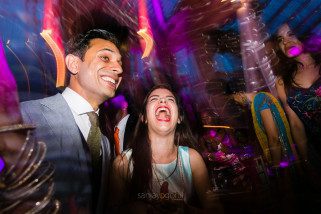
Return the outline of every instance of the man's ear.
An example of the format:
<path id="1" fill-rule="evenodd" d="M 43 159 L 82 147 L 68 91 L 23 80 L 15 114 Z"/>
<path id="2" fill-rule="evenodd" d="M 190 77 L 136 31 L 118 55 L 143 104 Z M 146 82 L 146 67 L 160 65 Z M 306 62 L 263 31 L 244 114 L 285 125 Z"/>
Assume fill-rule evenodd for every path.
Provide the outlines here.
<path id="1" fill-rule="evenodd" d="M 74 75 L 78 73 L 79 71 L 80 63 L 81 59 L 79 57 L 72 54 L 68 54 L 65 58 L 66 65 L 68 70 Z"/>

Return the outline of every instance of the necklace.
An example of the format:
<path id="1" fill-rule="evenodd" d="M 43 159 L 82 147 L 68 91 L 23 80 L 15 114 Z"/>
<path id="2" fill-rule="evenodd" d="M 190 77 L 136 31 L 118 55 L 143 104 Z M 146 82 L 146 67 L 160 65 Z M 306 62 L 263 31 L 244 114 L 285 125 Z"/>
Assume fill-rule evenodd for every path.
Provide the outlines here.
<path id="1" fill-rule="evenodd" d="M 169 193 L 169 183 L 166 179 L 170 178 L 174 173 L 176 170 L 178 166 L 179 169 L 180 181 L 181 181 L 179 186 L 181 186 L 181 191 L 173 193 L 174 195 L 174 197 L 169 199 L 174 200 L 184 200 L 185 196 L 185 192 L 187 187 L 185 186 L 185 182 L 183 173 L 183 169 L 181 157 L 178 153 L 177 155 L 176 164 L 174 169 L 170 174 L 170 175 L 165 178 L 159 178 L 159 177 L 156 172 L 156 171 L 152 165 L 153 173 L 155 174 L 156 180 L 160 188 L 159 193 L 165 195 L 163 194 Z M 173 181 L 177 184 L 178 180 Z"/>
<path id="2" fill-rule="evenodd" d="M 161 186 L 159 187 L 163 186 L 161 184 L 161 181 L 169 183 L 166 181 L 166 180 L 172 176 L 176 170 L 177 168 L 179 156 L 178 155 L 178 149 L 177 147 L 177 151 L 175 167 L 174 169 L 167 177 L 163 178 L 159 178 L 153 165 L 152 164 L 152 169 L 155 175 L 159 185 Z M 156 163 L 155 166 L 156 168 Z"/>
<path id="3" fill-rule="evenodd" d="M 169 178 L 173 175 L 177 168 L 177 167 L 179 160 L 178 150 L 179 148 L 177 147 L 176 161 L 174 170 L 166 177 L 164 178 L 159 178 L 153 165 L 152 166 L 153 173 L 154 173 L 158 184 L 160 188 L 160 193 L 165 193 L 163 194 L 169 193 L 169 184 L 167 180 Z M 156 168 L 156 163 L 155 166 Z"/>

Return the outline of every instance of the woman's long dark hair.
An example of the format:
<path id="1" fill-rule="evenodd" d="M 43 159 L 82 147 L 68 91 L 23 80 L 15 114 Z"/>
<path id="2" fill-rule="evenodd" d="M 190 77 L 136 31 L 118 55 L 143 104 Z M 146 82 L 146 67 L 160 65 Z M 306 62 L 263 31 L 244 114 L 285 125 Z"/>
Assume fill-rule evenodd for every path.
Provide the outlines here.
<path id="1" fill-rule="evenodd" d="M 272 36 L 271 39 L 275 48 L 276 54 L 278 58 L 278 63 L 275 64 L 273 68 L 274 72 L 275 75 L 282 78 L 285 88 L 287 92 L 289 88 L 294 85 L 299 86 L 294 80 L 294 78 L 298 70 L 299 66 L 303 65 L 294 58 L 290 58 L 286 56 L 280 48 L 279 46 L 279 42 L 277 38 L 277 36 Z M 319 72 L 321 75 L 321 54 L 318 52 L 314 53 L 310 53 L 314 61 L 317 66 L 320 66 Z M 303 46 L 304 48 L 304 44 L 303 42 Z M 303 41 L 306 39 L 302 40 Z M 302 50 L 305 51 L 307 50 Z"/>
<path id="2" fill-rule="evenodd" d="M 191 131 L 188 123 L 184 115 L 184 111 L 182 107 L 179 99 L 176 93 L 174 93 L 170 86 L 162 84 L 153 87 L 146 96 L 143 103 L 143 107 L 141 112 L 140 117 L 136 125 L 133 139 L 129 145 L 129 149 L 132 149 L 132 155 L 129 161 L 133 163 L 133 172 L 131 180 L 128 185 L 129 185 L 130 194 L 132 199 L 136 200 L 139 193 L 145 193 L 151 191 L 152 175 L 152 155 L 151 151 L 150 140 L 148 137 L 148 131 L 147 124 L 144 122 L 146 118 L 146 109 L 148 98 L 153 91 L 157 89 L 166 89 L 172 92 L 176 100 L 178 108 L 178 114 L 181 119 L 181 123 L 177 125 L 175 132 L 174 141 L 175 145 L 187 146 L 193 149 L 195 144 L 196 146 L 196 141 Z"/>

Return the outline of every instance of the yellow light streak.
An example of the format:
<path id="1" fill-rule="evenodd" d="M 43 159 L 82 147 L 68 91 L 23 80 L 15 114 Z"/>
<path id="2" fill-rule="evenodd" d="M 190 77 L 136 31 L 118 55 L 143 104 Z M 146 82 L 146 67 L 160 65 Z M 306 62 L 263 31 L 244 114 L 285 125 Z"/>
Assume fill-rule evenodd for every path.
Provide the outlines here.
<path id="1" fill-rule="evenodd" d="M 230 129 L 234 129 L 232 127 L 228 126 L 223 126 L 215 125 L 217 126 L 213 125 L 203 125 L 204 128 L 217 128 Z"/>

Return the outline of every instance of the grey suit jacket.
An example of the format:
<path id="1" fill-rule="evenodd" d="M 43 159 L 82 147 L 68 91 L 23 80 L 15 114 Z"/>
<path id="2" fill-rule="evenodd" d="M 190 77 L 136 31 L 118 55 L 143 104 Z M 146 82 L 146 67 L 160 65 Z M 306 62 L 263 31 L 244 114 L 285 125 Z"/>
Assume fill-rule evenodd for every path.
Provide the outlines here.
<path id="1" fill-rule="evenodd" d="M 55 180 L 55 196 L 62 204 L 62 213 L 70 213 L 71 210 L 79 209 L 92 211 L 92 205 L 91 207 L 92 197 L 91 170 L 92 172 L 90 153 L 82 135 L 75 121 L 72 113 L 67 103 L 60 93 L 50 97 L 38 100 L 29 101 L 21 103 L 21 110 L 24 122 L 36 125 L 35 136 L 37 140 L 45 142 L 47 146 L 46 160 L 50 161 L 55 166 L 54 182 Z M 106 204 L 107 199 L 108 170 L 110 163 L 110 145 L 108 139 L 104 136 L 102 142 L 102 172 L 100 190 L 98 201 L 92 203 L 98 213 L 103 213 L 103 204 Z"/>

